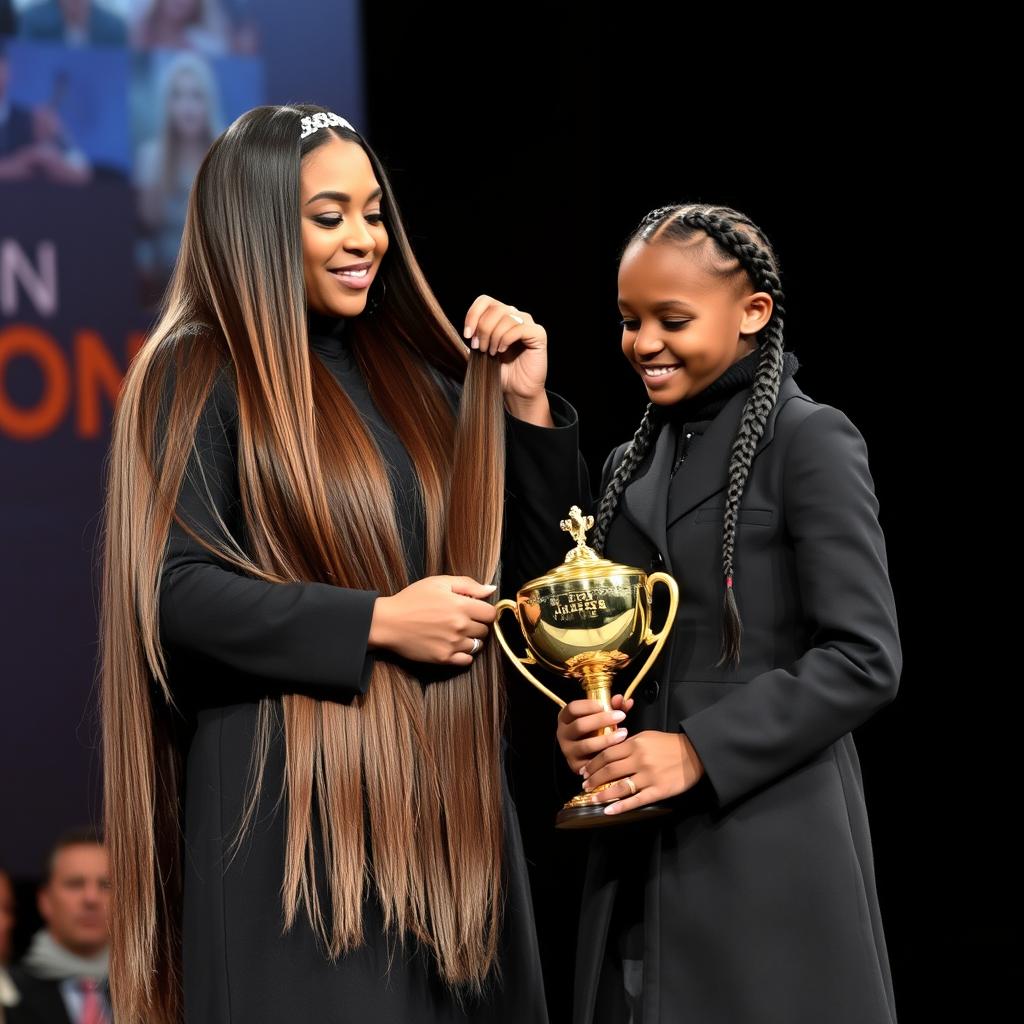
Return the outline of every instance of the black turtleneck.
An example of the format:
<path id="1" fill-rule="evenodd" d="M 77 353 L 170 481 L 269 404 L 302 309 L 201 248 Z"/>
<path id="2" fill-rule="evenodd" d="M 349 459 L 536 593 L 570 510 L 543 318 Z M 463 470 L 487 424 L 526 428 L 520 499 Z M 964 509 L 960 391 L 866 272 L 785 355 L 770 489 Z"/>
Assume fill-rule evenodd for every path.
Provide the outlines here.
<path id="1" fill-rule="evenodd" d="M 347 348 L 347 333 L 348 318 L 331 314 L 323 314 L 307 307 L 307 326 L 311 344 L 319 351 L 324 351 L 329 354 L 336 354 Z"/>
<path id="2" fill-rule="evenodd" d="M 665 407 L 657 407 L 662 420 L 673 423 L 679 426 L 675 458 L 673 462 L 673 474 L 680 464 L 680 460 L 687 452 L 694 436 L 700 436 L 705 432 L 709 424 L 737 392 L 750 387 L 754 381 L 760 357 L 760 348 L 755 349 L 732 364 L 700 392 Z M 783 351 L 782 381 L 799 370 L 800 362 L 792 351 Z"/>

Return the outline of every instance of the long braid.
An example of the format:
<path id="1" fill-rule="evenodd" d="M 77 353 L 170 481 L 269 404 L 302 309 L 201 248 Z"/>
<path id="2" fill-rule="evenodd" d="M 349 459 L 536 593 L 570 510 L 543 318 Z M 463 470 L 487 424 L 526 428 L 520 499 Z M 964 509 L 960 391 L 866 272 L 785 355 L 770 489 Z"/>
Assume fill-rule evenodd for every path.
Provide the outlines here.
<path id="1" fill-rule="evenodd" d="M 736 528 L 739 507 L 757 444 L 763 434 L 766 420 L 776 401 L 781 381 L 782 357 L 782 331 L 769 324 L 764 330 L 760 344 L 762 351 L 751 393 L 744 405 L 739 426 L 731 451 L 726 503 L 723 528 L 723 571 L 725 582 L 722 653 L 717 668 L 730 659 L 734 668 L 739 663 L 742 625 L 734 593 L 734 555 Z"/>
<path id="2" fill-rule="evenodd" d="M 599 506 L 594 530 L 588 544 L 599 554 L 603 554 L 608 529 L 623 492 L 646 453 L 655 434 L 655 420 L 654 403 L 648 403 L 642 420 L 609 483 Z"/>
<path id="3" fill-rule="evenodd" d="M 734 592 L 736 530 L 740 503 L 756 448 L 778 396 L 782 378 L 784 302 L 777 259 L 762 231 L 741 213 L 728 207 L 699 204 L 661 207 L 647 214 L 624 245 L 623 251 L 637 240 L 689 242 L 701 231 L 715 244 L 717 257 L 733 257 L 741 266 L 706 263 L 707 271 L 724 279 L 743 271 L 756 291 L 766 291 L 773 299 L 772 317 L 758 335 L 760 357 L 750 395 L 745 402 L 730 455 L 726 503 L 723 521 L 722 565 L 724 584 L 722 649 L 717 668 L 729 661 L 735 668 L 740 660 L 742 624 Z M 620 496 L 651 442 L 653 420 L 650 403 L 643 420 L 601 502 L 595 536 L 603 544 Z M 642 438 L 640 455 L 631 457 Z"/>

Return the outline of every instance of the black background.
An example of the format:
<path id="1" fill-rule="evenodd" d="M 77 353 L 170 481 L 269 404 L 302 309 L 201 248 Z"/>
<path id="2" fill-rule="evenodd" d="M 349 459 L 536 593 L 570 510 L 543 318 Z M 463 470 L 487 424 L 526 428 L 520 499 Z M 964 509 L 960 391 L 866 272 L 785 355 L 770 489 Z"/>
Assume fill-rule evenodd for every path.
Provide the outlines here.
<path id="1" fill-rule="evenodd" d="M 470 21 L 439 20 L 436 10 L 397 19 L 384 7 L 367 5 L 369 140 L 389 169 L 418 258 L 450 319 L 459 328 L 472 301 L 482 293 L 529 311 L 549 331 L 549 388 L 570 399 L 580 414 L 582 443 L 595 486 L 609 448 L 631 436 L 646 404 L 644 389 L 622 359 L 616 302 L 617 256 L 627 234 L 649 209 L 679 200 L 715 201 L 741 209 L 766 231 L 780 257 L 787 312 L 785 345 L 800 357 L 799 382 L 809 396 L 845 410 L 867 441 L 899 616 L 905 663 L 898 699 L 855 733 L 863 764 L 880 898 L 902 1024 L 965 1012 L 980 1021 L 1009 971 L 1009 917 L 999 894 L 1007 847 L 1000 833 L 996 729 L 1012 682 L 1005 668 L 985 665 L 1001 634 L 990 618 L 1013 588 L 1001 571 L 1000 526 L 990 515 L 984 392 L 984 339 L 970 282 L 986 200 L 966 174 L 984 166 L 983 133 L 951 53 L 921 28 L 905 39 L 891 26 L 836 22 L 816 40 L 808 23 L 787 40 L 759 23 L 708 27 L 681 13 L 667 24 L 627 14 L 556 23 L 541 12 Z M 529 860 L 553 1022 L 568 1021 L 582 834 L 555 832 L 550 758 L 540 754 L 557 709 L 520 680 L 512 680 L 515 790 Z"/>

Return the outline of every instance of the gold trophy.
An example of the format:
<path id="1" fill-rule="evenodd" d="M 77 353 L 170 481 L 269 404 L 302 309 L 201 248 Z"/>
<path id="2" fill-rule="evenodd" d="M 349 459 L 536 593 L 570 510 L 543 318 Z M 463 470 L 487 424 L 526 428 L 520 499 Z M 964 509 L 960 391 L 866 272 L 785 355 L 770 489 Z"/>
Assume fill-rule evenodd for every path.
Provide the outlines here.
<path id="1" fill-rule="evenodd" d="M 605 710 L 611 710 L 611 687 L 614 674 L 632 663 L 638 654 L 650 647 L 649 655 L 622 697 L 629 698 L 661 651 L 675 618 L 678 601 L 678 584 L 665 572 L 648 574 L 639 568 L 613 563 L 601 557 L 585 543 L 585 533 L 595 525 L 593 516 L 584 517 L 579 507 L 573 505 L 568 519 L 559 524 L 576 540 L 576 547 L 568 552 L 563 563 L 545 575 L 529 581 L 518 590 L 516 600 L 503 599 L 496 604 L 495 634 L 509 658 L 530 683 L 561 707 L 567 704 L 533 675 L 526 666 L 538 664 L 567 677 L 575 678 L 582 686 L 586 697 L 599 701 Z M 670 812 L 664 805 L 652 804 L 614 815 L 603 814 L 608 803 L 597 802 L 594 795 L 615 783 L 608 783 L 588 792 L 581 792 L 566 803 L 556 816 L 556 827 L 564 829 L 611 825 Z M 518 657 L 509 647 L 498 622 L 506 609 L 514 612 L 527 645 L 527 654 Z M 669 589 L 670 603 L 665 623 L 657 634 L 650 629 L 653 586 L 660 581 Z M 612 732 L 607 726 L 594 735 Z"/>

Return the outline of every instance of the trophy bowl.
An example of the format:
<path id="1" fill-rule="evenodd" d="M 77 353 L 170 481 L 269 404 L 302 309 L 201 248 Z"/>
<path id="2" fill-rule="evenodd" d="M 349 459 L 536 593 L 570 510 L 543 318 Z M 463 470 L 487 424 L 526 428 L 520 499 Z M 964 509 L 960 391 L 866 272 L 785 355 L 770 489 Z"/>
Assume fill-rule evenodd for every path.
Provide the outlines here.
<path id="1" fill-rule="evenodd" d="M 614 676 L 646 653 L 646 659 L 622 696 L 629 698 L 661 651 L 673 623 L 678 603 L 678 584 L 665 572 L 648 573 L 636 567 L 610 562 L 585 544 L 585 531 L 593 527 L 593 516 L 584 517 L 576 505 L 561 525 L 578 543 L 555 569 L 522 585 L 514 601 L 505 598 L 496 604 L 495 632 L 507 656 L 528 681 L 562 708 L 567 703 L 535 677 L 527 666 L 537 665 L 578 682 L 587 698 L 599 701 L 605 710 L 610 710 Z M 595 795 L 615 782 L 578 794 L 565 804 L 556 817 L 556 828 L 583 828 L 618 824 L 669 813 L 665 805 L 651 804 L 609 816 L 603 812 L 609 802 L 595 800 Z M 651 629 L 652 591 L 657 582 L 667 586 L 670 602 L 665 624 L 656 634 Z M 506 610 L 514 613 L 528 650 L 521 656 L 512 652 L 498 621 Z M 595 735 L 613 732 L 608 726 Z"/>

